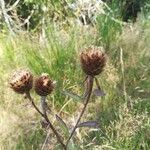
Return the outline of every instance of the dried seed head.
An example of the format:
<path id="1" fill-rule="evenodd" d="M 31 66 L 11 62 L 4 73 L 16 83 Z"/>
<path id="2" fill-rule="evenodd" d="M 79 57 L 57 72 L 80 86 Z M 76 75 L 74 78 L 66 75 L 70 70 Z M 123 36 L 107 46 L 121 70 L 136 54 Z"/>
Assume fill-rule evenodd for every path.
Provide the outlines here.
<path id="1" fill-rule="evenodd" d="M 25 92 L 29 92 L 32 87 L 33 83 L 33 77 L 31 73 L 29 71 L 25 70 L 19 70 L 15 72 L 10 79 L 9 84 L 10 84 L 10 88 L 11 88 L 16 92 L 22 94 L 27 93 Z"/>
<path id="2" fill-rule="evenodd" d="M 83 52 L 82 52 L 80 56 L 81 66 L 84 72 L 88 75 L 94 76 L 100 74 L 103 70 L 104 67 L 106 63 L 106 55 L 103 51 L 101 47 L 89 47 Z"/>
<path id="3" fill-rule="evenodd" d="M 37 94 L 41 96 L 46 96 L 52 92 L 54 88 L 54 84 L 52 80 L 50 79 L 48 74 L 44 73 L 42 75 L 35 80 L 35 84 L 34 87 Z"/>

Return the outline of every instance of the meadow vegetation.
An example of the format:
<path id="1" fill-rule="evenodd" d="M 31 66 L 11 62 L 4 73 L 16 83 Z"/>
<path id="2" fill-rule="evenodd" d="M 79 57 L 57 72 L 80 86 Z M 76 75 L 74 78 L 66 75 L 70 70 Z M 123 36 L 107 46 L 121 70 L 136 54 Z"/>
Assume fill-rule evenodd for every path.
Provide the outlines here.
<path id="1" fill-rule="evenodd" d="M 64 22 L 63 14 L 59 24 L 53 20 L 46 20 L 43 28 L 36 25 L 37 28 L 26 30 L 21 28 L 15 35 L 10 33 L 9 29 L 4 24 L 0 34 L 0 97 L 0 149 L 5 150 L 17 150 L 60 149 L 59 145 L 57 145 L 53 134 L 51 131 L 46 132 L 41 126 L 40 121 L 40 117 L 34 110 L 28 101 L 21 96 L 16 94 L 9 88 L 8 81 L 12 72 L 19 68 L 28 68 L 36 77 L 44 72 L 48 73 L 52 79 L 56 81 L 56 86 L 54 91 L 51 95 L 47 97 L 49 106 L 54 113 L 58 113 L 71 126 L 74 124 L 81 109 L 81 102 L 76 100 L 76 98 L 67 95 L 63 92 L 68 90 L 81 95 L 84 89 L 82 82 L 85 76 L 80 66 L 79 55 L 84 48 L 90 45 L 103 46 L 107 55 L 107 64 L 102 74 L 98 77 L 101 87 L 107 95 L 104 97 L 98 97 L 92 96 L 88 107 L 82 121 L 91 120 L 97 120 L 100 125 L 98 129 L 88 128 L 77 129 L 76 135 L 69 146 L 71 150 L 85 149 L 94 150 L 115 150 L 146 150 L 150 149 L 150 69 L 150 18 L 149 5 L 147 0 L 146 8 L 139 13 L 135 22 L 123 22 L 120 15 L 116 13 L 117 6 L 109 4 L 105 11 L 107 13 L 98 14 L 93 25 L 82 25 Z M 33 90 L 32 93 L 36 100 L 36 104 L 39 105 L 39 98 Z M 63 12 L 61 4 L 54 7 L 53 8 Z M 50 117 L 55 126 L 57 125 L 55 119 Z M 66 16 L 69 21 L 72 16 Z M 121 11 L 117 10 L 118 13 Z"/>

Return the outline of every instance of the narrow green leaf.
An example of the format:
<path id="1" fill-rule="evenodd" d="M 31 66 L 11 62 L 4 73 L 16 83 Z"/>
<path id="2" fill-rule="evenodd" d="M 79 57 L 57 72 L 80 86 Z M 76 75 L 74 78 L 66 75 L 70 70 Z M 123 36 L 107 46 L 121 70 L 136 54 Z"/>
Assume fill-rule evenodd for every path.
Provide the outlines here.
<path id="1" fill-rule="evenodd" d="M 69 136 L 69 129 L 66 124 L 61 117 L 56 114 L 55 116 L 57 120 L 60 124 L 62 129 L 66 136 Z"/>
<path id="2" fill-rule="evenodd" d="M 84 99 L 83 98 L 76 94 L 72 92 L 66 90 L 61 92 L 63 93 L 63 94 L 70 97 L 74 100 L 80 101 Z"/>

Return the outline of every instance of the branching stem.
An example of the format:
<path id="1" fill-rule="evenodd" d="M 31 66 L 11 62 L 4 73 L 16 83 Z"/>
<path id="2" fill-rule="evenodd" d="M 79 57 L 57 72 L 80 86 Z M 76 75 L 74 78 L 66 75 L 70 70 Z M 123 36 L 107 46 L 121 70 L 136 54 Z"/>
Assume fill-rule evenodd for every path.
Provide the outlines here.
<path id="1" fill-rule="evenodd" d="M 87 106 L 90 99 L 90 97 L 92 92 L 94 77 L 92 76 L 88 76 L 86 81 L 87 83 L 86 87 L 87 86 L 86 88 L 87 92 L 86 91 L 87 94 L 85 98 L 85 101 L 84 106 L 81 112 L 75 125 L 66 143 L 66 147 L 74 134 L 74 132 L 75 132 L 78 125 L 85 111 Z"/>
<path id="2" fill-rule="evenodd" d="M 34 101 L 29 92 L 27 92 L 26 95 L 27 98 L 29 99 L 33 106 L 40 115 L 48 122 L 49 126 L 53 132 L 56 136 L 58 141 L 62 146 L 64 150 L 68 150 L 67 149 L 61 138 L 61 137 L 56 130 L 50 121 L 48 117 L 46 112 L 45 103 L 43 103 L 45 105 L 41 106 L 43 107 L 42 110 L 43 108 L 42 112 L 43 111 L 42 113 L 35 104 Z M 42 97 L 42 100 L 45 102 L 45 98 L 47 97 Z"/>

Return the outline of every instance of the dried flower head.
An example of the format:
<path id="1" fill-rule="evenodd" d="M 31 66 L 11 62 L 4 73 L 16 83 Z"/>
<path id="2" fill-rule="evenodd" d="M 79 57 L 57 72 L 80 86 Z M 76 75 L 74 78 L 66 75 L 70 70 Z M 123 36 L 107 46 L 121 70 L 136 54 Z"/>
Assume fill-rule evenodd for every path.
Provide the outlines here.
<path id="1" fill-rule="evenodd" d="M 15 72 L 10 79 L 9 84 L 10 84 L 10 88 L 11 88 L 16 92 L 22 94 L 27 93 L 25 92 L 29 92 L 32 87 L 33 83 L 33 77 L 31 73 L 29 71 L 25 70 L 19 70 Z"/>
<path id="2" fill-rule="evenodd" d="M 50 78 L 48 74 L 44 73 L 42 75 L 35 80 L 35 83 L 34 87 L 37 94 L 41 96 L 46 96 L 52 92 L 54 88 L 54 84 L 52 80 Z"/>
<path id="3" fill-rule="evenodd" d="M 106 63 L 106 54 L 104 53 L 102 48 L 100 47 L 95 47 L 91 46 L 91 47 L 86 48 L 84 52 L 82 52 L 80 56 L 81 66 L 84 72 L 88 75 L 94 76 L 100 74 L 103 70 L 104 67 Z"/>

